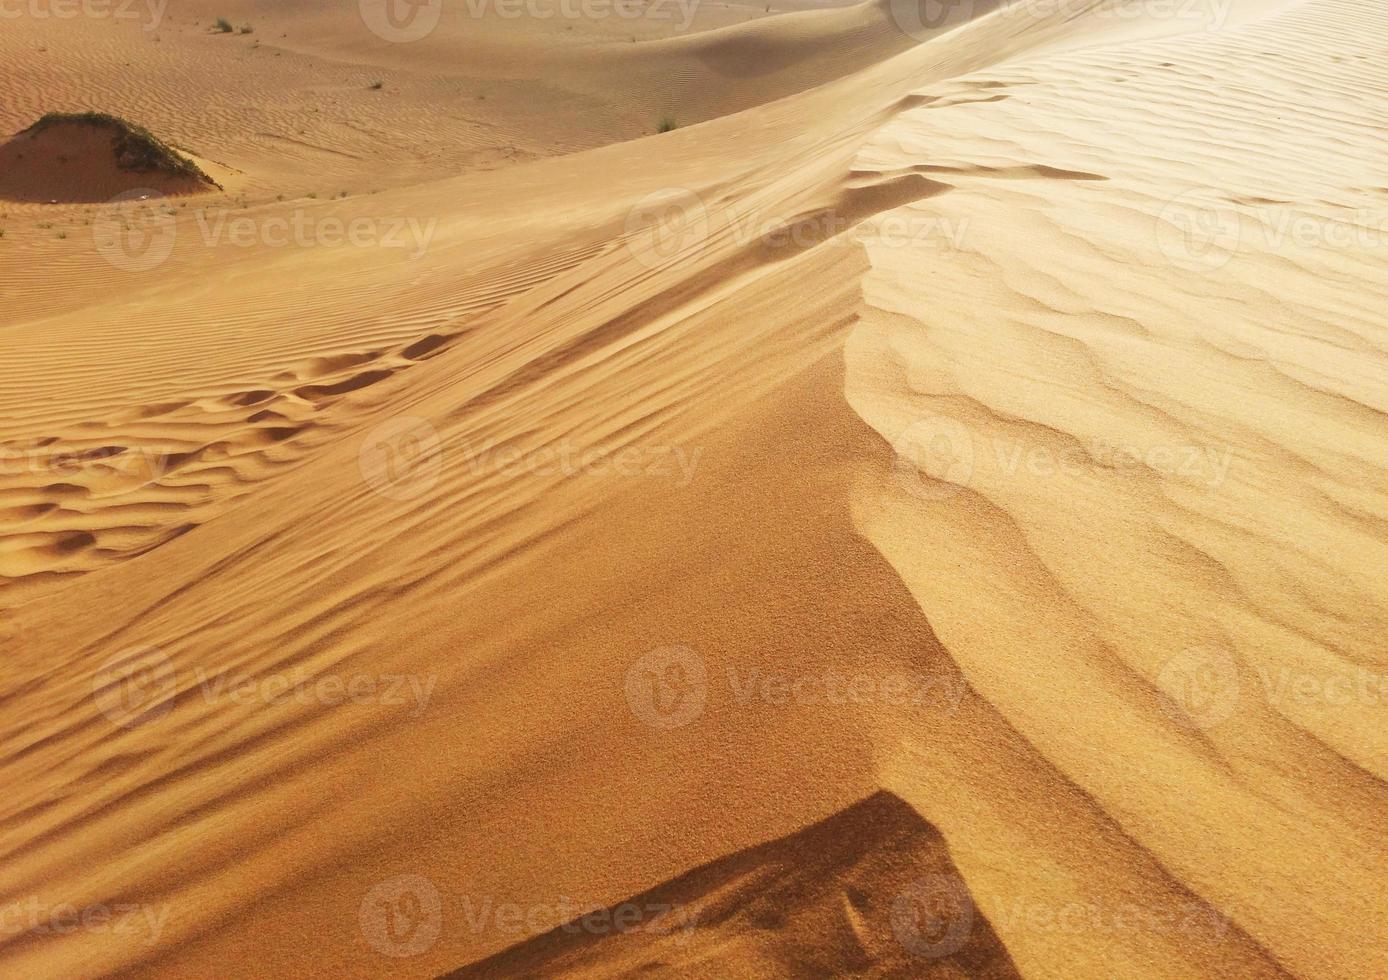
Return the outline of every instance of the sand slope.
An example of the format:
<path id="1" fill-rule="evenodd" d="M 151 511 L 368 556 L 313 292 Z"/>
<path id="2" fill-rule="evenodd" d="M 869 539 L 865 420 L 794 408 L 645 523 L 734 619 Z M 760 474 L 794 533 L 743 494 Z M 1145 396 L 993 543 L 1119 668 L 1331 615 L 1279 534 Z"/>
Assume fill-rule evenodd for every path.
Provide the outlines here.
<path id="1" fill-rule="evenodd" d="M 43 236 L 0 242 L 8 315 L 0 374 L 2 653 L 0 903 L 130 904 L 162 914 L 157 932 L 11 930 L 0 938 L 2 970 L 26 976 L 349 976 L 520 975 L 539 967 L 600 975 L 657 956 L 668 974 L 796 976 L 800 959 L 916 975 L 947 966 L 1039 976 L 1376 976 L 1384 964 L 1381 703 L 1327 696 L 1348 673 L 1382 671 L 1384 333 L 1372 219 L 1384 194 L 1370 167 L 1385 93 L 1371 69 L 1388 17 L 1368 2 L 1245 2 L 1217 25 L 1131 18 L 1103 1 L 1049 14 L 1012 4 L 817 87 L 685 130 L 496 171 L 334 200 L 257 200 L 237 215 L 436 219 L 424 249 L 208 244 L 195 213 L 175 214 L 167 258 L 139 271 Z M 712 912 L 689 947 L 548 931 L 636 896 Z M 876 915 L 942 873 L 973 918 L 954 948 L 915 949 Z M 400 698 L 276 697 L 274 685 L 406 677 Z M 424 932 L 397 933 L 381 906 L 412 911 Z M 829 696 L 840 678 L 859 679 L 862 697 Z"/>
<path id="2" fill-rule="evenodd" d="M 121 195 L 176 196 L 208 192 L 221 189 L 198 165 L 173 149 L 151 142 L 149 137 L 123 121 L 100 119 L 92 121 L 63 118 L 41 120 L 0 145 L 0 200 L 43 203 L 104 202 Z M 141 141 L 137 146 L 128 145 L 132 139 Z"/>
<path id="3" fill-rule="evenodd" d="M 502 976 L 562 976 L 648 974 L 700 977 L 714 963 L 734 961 L 742 975 L 966 976 L 993 978 L 1018 977 L 992 930 L 976 916 L 937 832 L 892 794 L 880 793 L 796 834 L 718 860 L 609 909 L 606 916 L 574 919 L 500 954 L 448 975 L 453 980 Z M 951 950 L 938 956 L 923 955 L 937 947 Z"/>

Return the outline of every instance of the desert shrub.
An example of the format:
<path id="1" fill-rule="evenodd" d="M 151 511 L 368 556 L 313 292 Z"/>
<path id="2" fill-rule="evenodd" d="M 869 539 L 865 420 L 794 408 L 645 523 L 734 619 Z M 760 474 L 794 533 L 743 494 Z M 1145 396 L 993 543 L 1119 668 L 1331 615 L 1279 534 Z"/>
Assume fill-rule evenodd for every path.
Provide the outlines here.
<path id="1" fill-rule="evenodd" d="M 111 131 L 117 166 L 121 170 L 141 172 L 159 171 L 175 175 L 193 177 L 215 186 L 219 186 L 193 162 L 140 126 L 119 117 L 106 113 L 88 111 L 77 113 L 52 112 L 46 114 L 24 132 L 28 134 L 36 134 L 52 126 L 65 124 L 90 126 Z"/>

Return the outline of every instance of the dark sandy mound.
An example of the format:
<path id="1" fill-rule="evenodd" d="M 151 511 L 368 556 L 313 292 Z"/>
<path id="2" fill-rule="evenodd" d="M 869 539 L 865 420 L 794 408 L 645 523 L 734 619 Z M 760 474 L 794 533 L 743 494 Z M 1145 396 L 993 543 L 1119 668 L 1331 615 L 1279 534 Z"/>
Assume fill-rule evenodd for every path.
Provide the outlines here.
<path id="1" fill-rule="evenodd" d="M 0 146 L 0 199 L 24 202 L 88 203 L 105 201 L 127 192 L 147 190 L 170 196 L 200 193 L 220 189 L 219 185 L 192 161 L 146 130 L 118 117 L 100 113 L 50 113 Z"/>
<path id="2" fill-rule="evenodd" d="M 883 791 L 803 831 L 714 861 L 609 909 L 591 913 L 450 974 L 448 980 L 617 976 L 700 978 L 737 977 L 984 978 L 1002 980 L 1019 976 L 1008 954 L 958 876 L 941 834 L 898 797 Z"/>

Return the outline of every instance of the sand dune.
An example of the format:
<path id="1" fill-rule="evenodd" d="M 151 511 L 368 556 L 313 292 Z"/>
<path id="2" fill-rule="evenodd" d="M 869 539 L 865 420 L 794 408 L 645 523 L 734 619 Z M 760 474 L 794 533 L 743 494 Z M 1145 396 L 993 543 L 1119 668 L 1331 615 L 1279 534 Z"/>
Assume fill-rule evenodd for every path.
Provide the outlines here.
<path id="1" fill-rule="evenodd" d="M 444 13 L 427 37 L 394 43 L 364 28 L 370 15 L 297 4 L 171 10 L 157 29 L 85 19 L 56 50 L 57 21 L 20 20 L 0 34 L 0 56 L 33 72 L 0 72 L 0 127 L 12 132 L 50 108 L 128 112 L 219 171 L 223 194 L 90 207 L 25 203 L 1 207 L 0 530 L 0 974 L 22 976 L 709 976 L 1384 976 L 1383 568 L 1387 567 L 1383 180 L 1374 173 L 1388 12 L 1366 0 L 953 4 L 951 22 L 889 3 L 820 10 L 704 9 L 686 30 L 645 17 L 634 41 L 595 21 Z M 88 56 L 91 88 L 44 87 Z M 249 35 L 210 33 L 215 16 L 255 25 Z M 681 128 L 641 137 L 673 111 Z"/>
<path id="2" fill-rule="evenodd" d="M 496 976 L 567 976 L 648 973 L 702 977 L 715 962 L 733 960 L 747 975 L 967 976 L 1004 978 L 1018 976 L 992 930 L 980 920 L 948 857 L 942 839 L 913 809 L 889 793 L 880 793 L 794 835 L 718 860 L 596 915 L 576 918 L 500 954 L 448 975 L 455 980 Z"/>
<path id="3" fill-rule="evenodd" d="M 203 193 L 222 188 L 194 162 L 137 126 L 115 117 L 96 115 L 57 115 L 43 117 L 0 147 L 0 200 L 47 203 L 104 202 L 122 195 L 169 196 Z"/>

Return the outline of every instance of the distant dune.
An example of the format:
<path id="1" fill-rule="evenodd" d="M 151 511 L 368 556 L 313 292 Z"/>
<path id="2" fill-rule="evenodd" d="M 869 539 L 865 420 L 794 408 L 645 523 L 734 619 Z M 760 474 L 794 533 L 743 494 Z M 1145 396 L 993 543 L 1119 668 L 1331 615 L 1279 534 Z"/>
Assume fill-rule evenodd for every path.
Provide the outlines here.
<path id="1" fill-rule="evenodd" d="M 219 190 L 220 186 L 191 160 L 140 127 L 117 117 L 98 113 L 72 114 L 50 113 L 0 146 L 0 199 L 23 202 L 64 203 L 103 202 L 124 193 L 139 190 L 171 196 Z"/>

